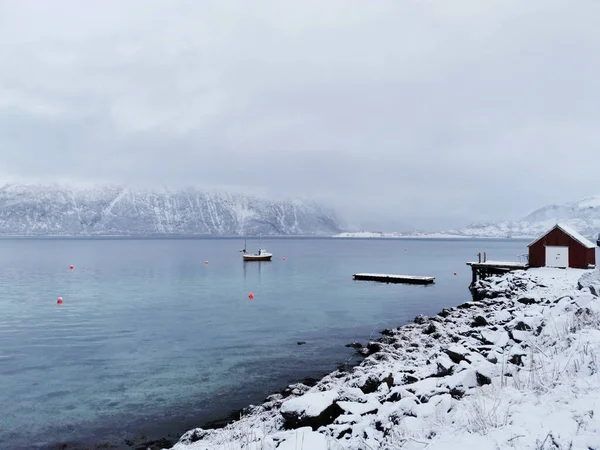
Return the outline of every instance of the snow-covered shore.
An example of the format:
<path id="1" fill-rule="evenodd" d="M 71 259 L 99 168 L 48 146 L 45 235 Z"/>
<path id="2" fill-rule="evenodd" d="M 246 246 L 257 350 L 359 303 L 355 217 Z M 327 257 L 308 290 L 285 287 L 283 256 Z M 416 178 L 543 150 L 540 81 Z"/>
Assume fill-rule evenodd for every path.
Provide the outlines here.
<path id="1" fill-rule="evenodd" d="M 476 289 L 479 300 L 441 311 L 436 317 L 417 316 L 412 324 L 393 330 L 384 330 L 382 338 L 360 349 L 369 354 L 361 364 L 348 372 L 336 371 L 320 380 L 315 386 L 293 385 L 282 394 L 271 395 L 265 404 L 251 407 L 247 415 L 221 430 L 196 429 L 187 432 L 172 449 L 177 450 L 244 450 L 407 449 L 444 449 L 471 448 L 494 450 L 508 448 L 545 450 L 550 449 L 600 449 L 600 281 L 600 271 L 533 269 L 477 282 Z"/>

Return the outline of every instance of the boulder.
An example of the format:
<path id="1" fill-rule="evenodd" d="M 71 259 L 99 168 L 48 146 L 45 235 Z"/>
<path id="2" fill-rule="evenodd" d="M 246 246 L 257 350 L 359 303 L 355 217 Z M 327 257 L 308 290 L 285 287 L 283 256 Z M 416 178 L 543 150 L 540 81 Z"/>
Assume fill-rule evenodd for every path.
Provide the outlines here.
<path id="1" fill-rule="evenodd" d="M 453 363 L 458 364 L 462 361 L 465 360 L 465 356 L 469 353 L 465 347 L 461 345 L 453 345 L 443 350 L 448 356 Z"/>
<path id="2" fill-rule="evenodd" d="M 518 302 L 523 304 L 528 305 L 534 304 L 539 302 L 539 299 L 537 299 L 530 297 L 522 297 L 516 300 L 518 301 Z"/>
<path id="3" fill-rule="evenodd" d="M 423 330 L 423 334 L 432 334 L 436 332 L 436 328 L 434 324 L 430 322 L 428 326 Z"/>
<path id="4" fill-rule="evenodd" d="M 516 325 L 514 326 L 514 330 L 523 331 L 527 331 L 532 330 L 532 327 L 522 321 L 518 321 Z"/>
<path id="5" fill-rule="evenodd" d="M 377 378 L 372 375 L 367 378 L 367 379 L 360 388 L 364 394 L 369 394 L 377 391 L 381 383 Z"/>
<path id="6" fill-rule="evenodd" d="M 447 376 L 452 374 L 455 363 L 447 356 L 443 355 L 436 358 L 437 369 L 437 373 L 432 376 L 438 377 L 442 377 Z"/>
<path id="7" fill-rule="evenodd" d="M 483 374 L 478 371 L 476 373 L 476 377 L 478 386 L 488 385 L 492 383 L 491 378 L 486 375 Z"/>
<path id="8" fill-rule="evenodd" d="M 285 401 L 282 405 L 280 411 L 285 421 L 284 426 L 288 429 L 294 429 L 304 427 L 310 427 L 315 430 L 322 426 L 330 425 L 343 411 L 337 403 L 339 396 L 336 391 L 327 391 L 323 392 L 309 393 Z"/>
<path id="9" fill-rule="evenodd" d="M 477 316 L 476 316 L 474 320 L 471 324 L 472 327 L 482 327 L 488 325 L 488 323 L 486 319 L 483 316 L 479 315 Z"/>

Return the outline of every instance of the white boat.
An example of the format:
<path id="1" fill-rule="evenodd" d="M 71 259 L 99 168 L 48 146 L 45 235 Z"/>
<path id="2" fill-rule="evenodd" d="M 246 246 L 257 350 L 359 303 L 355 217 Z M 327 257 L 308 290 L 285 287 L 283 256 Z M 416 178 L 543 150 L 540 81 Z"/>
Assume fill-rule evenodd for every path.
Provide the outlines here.
<path id="1" fill-rule="evenodd" d="M 263 248 L 259 244 L 259 248 L 257 253 L 253 254 L 248 253 L 246 249 L 246 245 L 241 251 L 243 254 L 243 261 L 270 261 L 273 255 L 273 254 L 268 252 Z M 246 244 L 246 240 L 245 243 Z"/>

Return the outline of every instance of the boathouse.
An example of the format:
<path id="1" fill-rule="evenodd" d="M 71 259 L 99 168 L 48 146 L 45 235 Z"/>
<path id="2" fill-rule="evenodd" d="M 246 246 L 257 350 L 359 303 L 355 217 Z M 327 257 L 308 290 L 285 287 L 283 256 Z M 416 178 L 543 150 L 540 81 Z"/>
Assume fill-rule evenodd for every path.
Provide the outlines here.
<path id="1" fill-rule="evenodd" d="M 592 267 L 595 267 L 596 245 L 573 229 L 567 226 L 561 224 L 557 224 L 551 229 L 528 246 L 529 250 L 529 267 L 537 267 L 576 268 L 584 269 Z"/>

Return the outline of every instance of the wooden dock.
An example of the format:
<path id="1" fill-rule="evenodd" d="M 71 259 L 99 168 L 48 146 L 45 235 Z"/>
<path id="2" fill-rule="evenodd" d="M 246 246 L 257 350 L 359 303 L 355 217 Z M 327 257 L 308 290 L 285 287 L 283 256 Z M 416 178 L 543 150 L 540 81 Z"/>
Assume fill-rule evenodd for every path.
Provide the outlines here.
<path id="1" fill-rule="evenodd" d="M 484 279 L 490 276 L 501 275 L 511 271 L 520 270 L 525 270 L 530 266 L 526 263 L 522 262 L 500 261 L 486 261 L 482 262 L 467 262 L 466 264 L 472 267 L 472 278 L 471 287 L 480 279 Z"/>
<path id="2" fill-rule="evenodd" d="M 352 276 L 354 280 L 368 281 L 372 281 L 388 283 L 422 284 L 429 284 L 434 283 L 435 277 L 418 276 L 402 275 L 384 274 L 364 273 L 357 273 Z"/>

